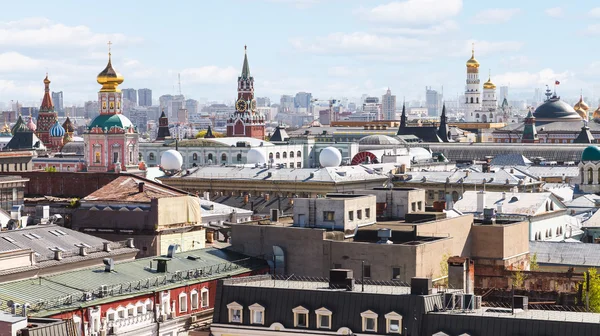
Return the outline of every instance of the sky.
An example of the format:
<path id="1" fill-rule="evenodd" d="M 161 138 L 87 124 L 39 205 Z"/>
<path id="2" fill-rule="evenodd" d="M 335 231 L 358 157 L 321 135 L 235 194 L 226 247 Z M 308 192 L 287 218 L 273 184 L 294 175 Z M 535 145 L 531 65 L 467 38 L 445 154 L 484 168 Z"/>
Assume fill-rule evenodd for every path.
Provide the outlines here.
<path id="1" fill-rule="evenodd" d="M 490 72 L 495 85 L 510 85 L 510 94 L 533 96 L 533 89 L 560 80 L 559 95 L 575 97 L 582 91 L 584 96 L 597 97 L 600 86 L 600 2 L 589 0 L 566 1 L 550 0 L 543 1 L 407 0 L 400 1 L 350 0 L 301 0 L 137 1 L 47 1 L 29 0 L 4 2 L 0 15 L 0 102 L 15 100 L 38 106 L 43 96 L 43 79 L 47 71 L 52 82 L 51 91 L 63 91 L 66 104 L 80 104 L 87 100 L 95 100 L 100 87 L 95 80 L 98 73 L 106 67 L 109 39 L 112 43 L 113 66 L 126 78 L 121 88 L 151 88 L 156 100 L 160 94 L 178 94 L 178 74 L 181 74 L 181 91 L 187 97 L 202 100 L 232 102 L 236 97 L 236 80 L 241 70 L 244 48 L 247 44 L 251 72 L 255 79 L 255 94 L 278 101 L 280 95 L 306 91 L 319 99 L 359 97 L 363 94 L 379 96 L 389 87 L 393 93 L 408 100 L 425 98 L 425 86 L 444 91 L 445 99 L 451 100 L 465 90 L 465 65 L 474 42 L 483 84 Z"/>

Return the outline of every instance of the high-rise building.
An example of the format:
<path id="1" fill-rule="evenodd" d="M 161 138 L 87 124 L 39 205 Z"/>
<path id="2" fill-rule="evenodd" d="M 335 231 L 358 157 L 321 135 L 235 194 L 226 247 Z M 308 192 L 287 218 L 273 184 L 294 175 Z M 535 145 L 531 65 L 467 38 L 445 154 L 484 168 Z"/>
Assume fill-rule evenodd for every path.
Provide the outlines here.
<path id="1" fill-rule="evenodd" d="M 380 120 L 381 118 L 381 105 L 379 102 L 379 98 L 377 97 L 367 97 L 364 101 L 362 109 L 364 114 L 366 115 L 366 120 L 369 121 L 376 120 Z"/>
<path id="2" fill-rule="evenodd" d="M 97 101 L 88 101 L 84 103 L 84 117 L 87 119 L 92 119 L 96 117 L 99 113 L 99 105 Z"/>
<path id="3" fill-rule="evenodd" d="M 287 113 L 292 112 L 294 109 L 294 99 L 295 98 L 290 95 L 282 95 L 280 99 L 280 112 Z"/>
<path id="4" fill-rule="evenodd" d="M 132 88 L 127 88 L 129 89 L 123 89 L 122 91 L 123 99 L 129 101 L 129 102 L 131 105 L 129 106 L 135 107 L 137 104 L 137 94 L 136 90 Z"/>
<path id="5" fill-rule="evenodd" d="M 429 117 L 439 116 L 442 105 L 443 98 L 441 93 L 436 90 L 434 90 L 430 87 L 426 87 L 426 105 Z"/>
<path id="6" fill-rule="evenodd" d="M 147 88 L 143 88 L 138 90 L 138 105 L 141 106 L 146 106 L 144 107 L 152 106 L 152 90 Z"/>
<path id="7" fill-rule="evenodd" d="M 507 86 L 500 86 L 499 89 L 499 100 L 502 100 L 506 98 L 508 101 L 509 87 Z"/>
<path id="8" fill-rule="evenodd" d="M 64 116 L 64 104 L 63 93 L 64 92 L 61 91 L 57 92 L 52 92 L 51 97 L 52 95 L 52 100 L 54 104 L 54 108 L 59 114 L 63 114 Z"/>
<path id="9" fill-rule="evenodd" d="M 382 96 L 382 101 L 381 99 L 382 105 L 382 110 L 383 118 L 386 120 L 395 120 L 396 118 L 396 96 L 391 94 L 391 90 L 388 88 L 385 95 Z"/>
<path id="10" fill-rule="evenodd" d="M 187 111 L 188 115 L 194 115 L 198 113 L 199 109 L 199 103 L 197 100 L 191 99 L 187 99 L 186 101 L 185 99 L 184 107 Z"/>
<path id="11" fill-rule="evenodd" d="M 295 95 L 294 100 L 294 107 L 297 108 L 307 108 L 310 106 L 312 98 L 312 94 L 311 93 L 303 92 L 299 92 Z"/>
<path id="12" fill-rule="evenodd" d="M 268 107 L 271 105 L 270 98 L 266 97 L 257 97 L 256 99 L 258 108 L 259 107 Z"/>

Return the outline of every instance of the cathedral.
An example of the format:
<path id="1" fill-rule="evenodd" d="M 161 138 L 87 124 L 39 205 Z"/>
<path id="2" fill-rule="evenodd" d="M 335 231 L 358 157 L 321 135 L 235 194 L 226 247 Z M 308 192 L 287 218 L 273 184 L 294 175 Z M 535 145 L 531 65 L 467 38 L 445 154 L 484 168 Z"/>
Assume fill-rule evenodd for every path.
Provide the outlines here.
<path id="1" fill-rule="evenodd" d="M 110 49 L 107 67 L 97 76 L 97 81 L 102 87 L 98 93 L 99 109 L 100 114 L 89 124 L 83 135 L 85 146 L 84 152 L 87 171 L 96 172 L 110 172 L 133 171 L 138 169 L 139 159 L 139 135 L 136 129 L 129 119 L 122 114 L 122 94 L 118 86 L 125 80 L 112 66 Z"/>
<path id="2" fill-rule="evenodd" d="M 254 78 L 251 76 L 245 46 L 245 52 L 241 76 L 238 79 L 238 93 L 235 105 L 236 111 L 227 119 L 227 137 L 250 137 L 264 140 L 265 136 L 265 117 L 256 107 L 256 101 L 254 98 Z"/>

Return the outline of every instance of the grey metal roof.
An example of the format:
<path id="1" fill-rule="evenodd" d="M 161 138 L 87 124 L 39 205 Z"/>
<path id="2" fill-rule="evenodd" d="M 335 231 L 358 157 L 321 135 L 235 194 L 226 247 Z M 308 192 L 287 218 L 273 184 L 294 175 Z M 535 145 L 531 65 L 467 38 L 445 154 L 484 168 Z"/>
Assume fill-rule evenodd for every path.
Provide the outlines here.
<path id="1" fill-rule="evenodd" d="M 537 254 L 537 260 L 538 264 L 542 265 L 546 264 L 551 265 L 559 265 L 581 267 L 600 267 L 600 244 L 575 243 L 561 242 L 552 242 L 532 241 L 529 243 L 530 251 L 530 255 Z"/>
<path id="2" fill-rule="evenodd" d="M 494 157 L 490 163 L 491 165 L 508 166 L 526 166 L 531 164 L 532 162 L 521 154 L 517 153 L 508 153 L 506 154 L 501 154 Z"/>
<path id="3" fill-rule="evenodd" d="M 487 157 L 510 153 L 515 153 L 520 154 L 528 158 L 541 157 L 547 159 L 545 160 L 562 162 L 571 161 L 579 162 L 584 149 L 590 144 L 553 144 L 547 143 L 533 144 L 511 143 L 504 143 L 500 144 L 496 143 L 428 143 L 427 145 L 432 152 L 443 153 L 450 161 L 462 161 L 483 160 Z M 596 137 L 600 138 L 600 134 Z"/>
<path id="4" fill-rule="evenodd" d="M 49 316 L 58 311 L 67 311 L 82 306 L 92 306 L 105 302 L 113 301 L 124 295 L 130 294 L 141 294 L 184 285 L 188 283 L 197 283 L 243 273 L 253 270 L 265 268 L 266 264 L 262 261 L 250 258 L 231 251 L 209 248 L 178 253 L 167 262 L 168 273 L 156 273 L 156 262 L 153 269 L 148 268 L 149 263 L 154 258 L 144 258 L 116 264 L 113 272 L 105 272 L 103 267 L 98 267 L 66 272 L 40 278 L 0 284 L 0 301 L 5 303 L 0 306 L 0 310 L 8 310 L 6 303 L 9 300 L 22 304 L 27 303 L 31 304 L 30 314 L 37 316 Z M 106 296 L 101 295 L 101 288 L 104 284 L 108 287 Z M 92 300 L 85 300 L 85 292 L 92 293 Z M 175 273 L 179 271 L 183 272 L 179 276 Z"/>

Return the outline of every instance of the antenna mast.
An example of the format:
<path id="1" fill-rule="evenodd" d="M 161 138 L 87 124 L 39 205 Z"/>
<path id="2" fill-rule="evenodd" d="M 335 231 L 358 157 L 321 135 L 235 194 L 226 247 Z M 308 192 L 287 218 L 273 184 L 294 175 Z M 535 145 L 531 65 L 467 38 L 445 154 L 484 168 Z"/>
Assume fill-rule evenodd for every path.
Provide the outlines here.
<path id="1" fill-rule="evenodd" d="M 178 73 L 178 83 L 179 95 L 182 95 L 181 84 L 181 80 L 180 73 Z"/>

